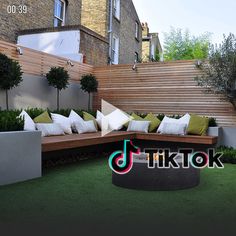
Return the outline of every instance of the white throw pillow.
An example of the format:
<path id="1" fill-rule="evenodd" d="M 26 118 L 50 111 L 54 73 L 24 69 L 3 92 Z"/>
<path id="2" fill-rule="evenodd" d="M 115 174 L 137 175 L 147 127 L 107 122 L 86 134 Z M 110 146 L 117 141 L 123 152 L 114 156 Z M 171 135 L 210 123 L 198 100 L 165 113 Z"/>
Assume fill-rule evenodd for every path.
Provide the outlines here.
<path id="1" fill-rule="evenodd" d="M 166 116 L 165 116 L 160 125 L 157 131 L 159 133 L 163 133 L 163 127 L 165 123 L 172 124 L 183 124 L 187 125 L 185 126 L 188 127 L 190 120 L 191 117 L 188 113 L 179 119 L 170 118 Z M 185 135 L 187 131 L 187 128 L 186 127 Z"/>
<path id="2" fill-rule="evenodd" d="M 131 131 L 140 132 L 148 133 L 149 126 L 151 122 L 149 121 L 139 121 L 131 120 L 129 123 L 129 125 L 127 131 Z"/>
<path id="3" fill-rule="evenodd" d="M 108 130 L 109 128 L 109 122 L 106 116 L 105 116 L 99 111 L 97 111 L 96 120 L 100 129 L 103 131 Z"/>
<path id="4" fill-rule="evenodd" d="M 75 127 L 77 131 L 79 134 L 88 133 L 92 133 L 97 132 L 97 130 L 95 126 L 94 121 L 90 120 L 91 121 L 85 121 L 83 120 L 75 123 Z"/>
<path id="5" fill-rule="evenodd" d="M 129 116 L 128 116 L 123 112 L 119 109 L 117 109 L 105 117 L 108 119 L 109 127 L 112 130 L 120 130 L 123 126 L 125 124 L 131 120 Z"/>
<path id="6" fill-rule="evenodd" d="M 36 129 L 34 121 L 32 119 L 24 109 L 20 114 L 19 117 L 23 118 L 24 120 L 24 130 L 27 131 L 35 131 Z"/>
<path id="7" fill-rule="evenodd" d="M 71 124 L 71 120 L 68 118 L 59 114 L 51 113 L 51 118 L 52 116 L 53 123 L 58 124 L 60 125 L 64 132 L 64 133 L 68 134 L 72 134 Z"/>
<path id="8" fill-rule="evenodd" d="M 186 124 L 177 122 L 178 123 L 169 123 L 165 122 L 162 129 L 161 134 L 165 134 L 180 135 L 185 135 L 187 129 L 187 125 Z"/>
<path id="9" fill-rule="evenodd" d="M 54 136 L 65 135 L 64 131 L 63 130 L 59 124 L 57 124 L 51 123 L 53 124 L 45 123 L 37 123 L 36 126 L 37 130 L 38 130 L 42 132 L 42 137 L 49 136 Z"/>
<path id="10" fill-rule="evenodd" d="M 166 123 L 174 123 L 174 124 L 178 123 L 178 119 L 170 118 L 166 116 L 165 116 L 160 125 L 157 131 L 158 133 L 162 133 L 163 127 L 165 122 Z"/>
<path id="11" fill-rule="evenodd" d="M 190 114 L 186 113 L 188 114 L 186 114 L 178 120 L 180 121 L 178 122 L 185 124 L 186 124 L 187 128 L 189 126 L 190 118 L 191 118 Z"/>
<path id="12" fill-rule="evenodd" d="M 73 110 L 71 110 L 69 117 L 71 124 L 72 129 L 75 133 L 76 132 L 75 123 L 78 122 L 83 121 L 83 119 Z"/>

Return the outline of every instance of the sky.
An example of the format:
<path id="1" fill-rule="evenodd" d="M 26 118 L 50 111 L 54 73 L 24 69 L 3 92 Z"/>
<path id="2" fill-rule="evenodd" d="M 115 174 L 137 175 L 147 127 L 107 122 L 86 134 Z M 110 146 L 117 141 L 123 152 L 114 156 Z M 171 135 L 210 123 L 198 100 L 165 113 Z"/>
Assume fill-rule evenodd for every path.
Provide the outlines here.
<path id="1" fill-rule="evenodd" d="M 228 35 L 230 32 L 236 34 L 236 0 L 167 0 L 133 0 L 141 22 L 147 22 L 151 32 L 158 32 L 163 46 L 164 32 L 169 32 L 172 25 L 174 28 L 189 29 L 191 34 L 197 36 L 206 32 L 213 33 L 212 38 L 212 43 L 221 43 L 223 38 L 223 34 Z"/>

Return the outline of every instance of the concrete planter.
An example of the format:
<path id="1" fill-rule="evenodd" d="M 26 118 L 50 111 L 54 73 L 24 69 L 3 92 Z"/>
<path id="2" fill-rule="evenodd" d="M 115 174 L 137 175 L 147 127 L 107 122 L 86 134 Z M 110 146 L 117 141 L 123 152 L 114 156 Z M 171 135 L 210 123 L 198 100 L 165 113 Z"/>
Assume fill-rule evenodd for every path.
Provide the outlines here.
<path id="1" fill-rule="evenodd" d="M 0 132 L 0 185 L 10 184 L 31 179 L 41 177 L 41 132 L 29 132 L 22 131 L 18 132 Z"/>
<path id="2" fill-rule="evenodd" d="M 236 127 L 222 127 L 223 132 L 222 133 L 222 138 L 221 145 L 231 147 L 236 148 Z"/>
<path id="3" fill-rule="evenodd" d="M 208 135 L 211 136 L 217 136 L 218 138 L 217 146 L 220 146 L 222 142 L 222 134 L 223 132 L 222 127 L 209 127 L 208 130 Z"/>
<path id="4" fill-rule="evenodd" d="M 213 136 L 218 136 L 218 141 L 217 146 L 224 146 L 236 148 L 236 127 L 210 127 L 208 130 L 208 135 Z"/>

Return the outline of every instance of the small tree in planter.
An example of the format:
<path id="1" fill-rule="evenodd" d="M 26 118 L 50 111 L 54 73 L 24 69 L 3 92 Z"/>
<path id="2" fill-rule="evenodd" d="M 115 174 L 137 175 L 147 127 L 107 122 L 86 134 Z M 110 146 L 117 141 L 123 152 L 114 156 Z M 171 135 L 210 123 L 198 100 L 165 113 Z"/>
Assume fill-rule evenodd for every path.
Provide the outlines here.
<path id="1" fill-rule="evenodd" d="M 95 76 L 91 74 L 86 74 L 88 75 L 83 75 L 80 82 L 81 85 L 81 89 L 86 92 L 89 93 L 88 106 L 88 111 L 90 107 L 90 94 L 94 92 L 97 92 L 98 84 L 98 82 Z"/>
<path id="2" fill-rule="evenodd" d="M 6 107 L 7 111 L 9 108 L 8 95 L 8 91 L 13 88 L 18 86 L 22 81 L 22 74 L 21 67 L 18 62 L 11 59 L 5 55 L 1 53 L 0 54 L 0 89 L 1 89 L 5 90 L 6 94 Z"/>
<path id="3" fill-rule="evenodd" d="M 203 71 L 203 75 L 195 78 L 198 83 L 198 85 L 204 88 L 206 92 L 221 95 L 222 99 L 229 102 L 233 105 L 233 106 L 236 111 L 236 37 L 232 33 L 228 37 L 224 37 L 222 44 L 218 47 L 211 46 L 209 56 L 209 60 L 202 63 L 202 65 L 197 66 Z"/>
<path id="4" fill-rule="evenodd" d="M 59 106 L 60 102 L 59 99 L 60 91 L 67 88 L 69 84 L 69 76 L 68 71 L 67 71 L 62 67 L 52 67 L 48 73 L 47 72 L 46 76 L 49 86 L 51 86 L 57 89 L 57 110 L 59 110 Z"/>

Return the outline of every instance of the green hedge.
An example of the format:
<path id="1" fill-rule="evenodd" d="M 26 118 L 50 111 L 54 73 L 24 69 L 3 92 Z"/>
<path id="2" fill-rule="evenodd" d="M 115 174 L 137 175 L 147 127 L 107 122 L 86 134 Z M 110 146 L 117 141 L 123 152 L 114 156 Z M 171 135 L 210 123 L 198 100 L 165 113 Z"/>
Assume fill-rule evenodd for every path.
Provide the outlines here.
<path id="1" fill-rule="evenodd" d="M 18 117 L 19 113 L 16 111 L 0 111 L 0 132 L 17 131 L 22 131 L 24 128 L 24 120 Z"/>
<path id="2" fill-rule="evenodd" d="M 236 164 L 236 149 L 232 148 L 233 147 L 228 147 L 222 146 L 218 148 L 217 147 L 217 152 L 221 152 L 223 153 L 223 157 L 221 159 L 222 162 L 225 163 L 229 163 Z"/>
<path id="3" fill-rule="evenodd" d="M 21 112 L 22 110 L 1 111 L 0 109 L 0 132 L 7 131 L 19 131 L 23 130 L 24 124 L 23 119 L 17 118 Z M 30 109 L 26 109 L 26 111 L 30 116 L 33 119 L 41 114 L 45 111 L 45 109 L 35 108 L 28 108 Z M 65 116 L 68 117 L 71 111 L 71 109 L 60 109 L 59 111 L 55 110 L 49 110 L 48 108 L 49 115 L 52 111 L 52 113 L 57 113 Z M 216 121 L 214 118 L 210 118 L 209 126 L 213 127 L 217 127 Z M 164 114 L 160 114 L 156 116 L 162 121 L 165 115 Z M 82 115 L 83 110 L 75 110 L 77 109 L 73 110 L 80 115 L 81 117 Z M 174 115 L 169 117 L 175 118 L 177 119 L 181 117 L 180 115 Z M 94 116 L 96 116 L 96 112 L 92 111 L 87 111 Z M 138 114 L 143 117 L 144 117 L 148 114 L 141 113 L 143 114 Z"/>

